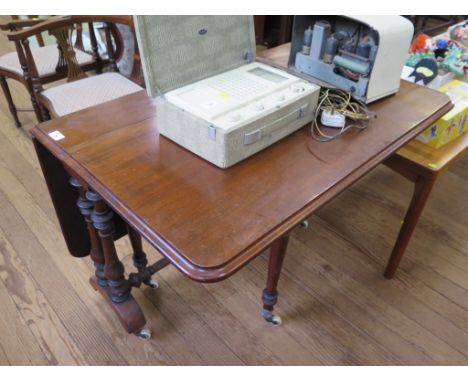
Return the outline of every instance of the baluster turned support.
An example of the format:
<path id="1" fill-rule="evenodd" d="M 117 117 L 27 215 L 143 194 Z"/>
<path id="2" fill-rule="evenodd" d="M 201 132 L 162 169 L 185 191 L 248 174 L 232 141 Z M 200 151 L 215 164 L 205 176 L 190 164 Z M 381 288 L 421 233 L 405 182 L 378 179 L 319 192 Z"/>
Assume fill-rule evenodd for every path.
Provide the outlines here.
<path id="1" fill-rule="evenodd" d="M 102 287 L 107 287 L 108 283 L 104 273 L 104 257 L 100 239 L 91 219 L 94 203 L 86 198 L 86 191 L 80 182 L 76 178 L 72 177 L 70 180 L 70 184 L 78 190 L 80 195 L 77 201 L 77 205 L 86 222 L 90 238 L 91 246 L 91 250 L 90 255 L 95 267 L 95 275 L 97 284 Z"/>
<path id="2" fill-rule="evenodd" d="M 99 194 L 89 189 L 86 193 L 86 198 L 94 203 L 94 210 L 91 215 L 91 219 L 98 232 L 100 238 L 105 260 L 104 270 L 104 274 L 107 280 L 111 299 L 113 303 L 121 303 L 126 301 L 130 295 L 130 286 L 124 276 L 124 267 L 118 258 L 113 239 L 114 228 L 113 225 L 113 211 L 109 209 L 102 199 Z"/>
<path id="3" fill-rule="evenodd" d="M 113 238 L 114 229 L 113 224 L 113 212 L 106 204 L 98 193 L 88 189 L 86 193 L 86 199 L 90 201 L 94 204 L 94 209 L 91 215 L 91 220 L 98 234 L 102 248 L 104 260 L 104 267 L 103 272 L 107 282 L 107 287 L 103 287 L 96 283 L 92 278 L 91 283 L 107 300 L 116 313 L 121 323 L 128 332 L 144 338 L 150 338 L 151 332 L 144 327 L 146 320 L 142 311 L 130 292 L 130 283 L 124 278 L 124 267 L 118 258 Z"/>

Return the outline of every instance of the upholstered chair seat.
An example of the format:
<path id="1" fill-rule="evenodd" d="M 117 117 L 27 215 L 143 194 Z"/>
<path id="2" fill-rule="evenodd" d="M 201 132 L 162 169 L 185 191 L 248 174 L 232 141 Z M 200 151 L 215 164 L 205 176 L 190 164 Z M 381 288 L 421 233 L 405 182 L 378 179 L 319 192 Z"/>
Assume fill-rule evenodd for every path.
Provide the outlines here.
<path id="1" fill-rule="evenodd" d="M 31 50 L 38 72 L 39 77 L 44 77 L 49 75 L 53 75 L 56 71 L 57 64 L 59 59 L 59 51 L 57 45 L 48 45 L 43 47 L 31 48 Z M 12 72 L 22 76 L 23 72 L 19 60 L 17 52 L 15 51 L 6 54 L 0 57 L 0 68 L 4 70 Z M 77 61 L 80 66 L 93 63 L 93 59 L 92 55 L 77 49 L 75 51 Z"/>
<path id="2" fill-rule="evenodd" d="M 118 73 L 112 72 L 90 77 L 60 85 L 44 90 L 41 94 L 47 101 L 50 107 L 50 112 L 56 117 L 62 116 L 99 104 L 142 90 L 140 86 Z"/>

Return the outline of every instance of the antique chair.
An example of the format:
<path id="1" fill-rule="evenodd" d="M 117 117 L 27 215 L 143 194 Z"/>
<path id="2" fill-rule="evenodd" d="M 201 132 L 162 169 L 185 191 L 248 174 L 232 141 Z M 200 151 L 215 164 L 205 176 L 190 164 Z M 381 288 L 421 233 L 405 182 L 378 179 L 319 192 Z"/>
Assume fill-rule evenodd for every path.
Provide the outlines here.
<path id="1" fill-rule="evenodd" d="M 25 58 L 21 53 L 20 41 L 14 41 L 17 49 L 0 57 L 0 84 L 17 127 L 21 126 L 17 113 L 21 111 L 34 111 L 40 122 L 40 109 L 36 103 L 30 76 Z M 67 62 L 60 47 L 56 45 L 44 45 L 41 34 L 39 31 L 35 36 L 38 41 L 38 47 L 29 47 L 36 66 L 38 81 L 42 84 L 47 84 L 67 77 Z M 108 60 L 99 56 L 94 26 L 90 15 L 89 20 L 82 18 L 82 22 L 76 22 L 73 26 L 76 36 L 74 47 L 76 60 L 81 69 L 86 72 L 92 70 L 101 73 L 103 67 L 108 64 Z M 24 85 L 30 94 L 33 108 L 29 109 L 18 109 L 15 105 L 6 79 L 12 79 L 18 81 Z M 44 19 L 16 20 L 0 25 L 0 29 L 12 32 L 25 31 L 47 21 L 67 18 L 67 16 Z M 108 29 L 115 42 L 115 56 L 118 61 L 122 52 L 122 42 L 118 30 L 113 23 L 108 23 Z M 82 25 L 84 21 L 88 23 L 91 48 L 90 53 L 84 50 L 82 36 Z"/>
<path id="2" fill-rule="evenodd" d="M 75 24 L 88 22 L 120 23 L 133 27 L 132 17 L 128 16 L 69 16 L 46 21 L 36 25 L 26 30 L 10 33 L 7 37 L 17 45 L 19 60 L 25 63 L 24 76 L 29 79 L 33 95 L 32 99 L 39 121 L 42 121 L 61 116 L 129 94 L 143 89 L 136 83 L 140 81 L 139 59 L 137 47 L 134 56 L 134 69 L 131 75 L 132 81 L 118 73 L 115 51 L 110 29 L 105 28 L 105 37 L 107 49 L 109 72 L 90 77 L 83 71 L 78 62 L 76 52 L 71 43 L 71 34 Z M 61 52 L 63 52 L 63 66 L 67 68 L 66 83 L 44 89 L 40 80 L 38 69 L 29 45 L 29 37 L 46 31 L 56 38 Z"/>

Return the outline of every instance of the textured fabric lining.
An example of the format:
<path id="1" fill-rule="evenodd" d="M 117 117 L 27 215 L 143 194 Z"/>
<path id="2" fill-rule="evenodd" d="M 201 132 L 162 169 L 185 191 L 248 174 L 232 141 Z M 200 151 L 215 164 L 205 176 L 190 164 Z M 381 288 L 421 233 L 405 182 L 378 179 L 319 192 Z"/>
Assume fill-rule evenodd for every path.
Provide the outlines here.
<path id="1" fill-rule="evenodd" d="M 47 75 L 54 74 L 59 58 L 59 52 L 57 46 L 53 45 L 47 45 L 47 46 L 36 48 L 31 48 L 31 49 L 38 72 L 40 78 Z M 5 54 L 0 57 L 0 67 L 20 75 L 23 75 L 18 56 L 16 51 Z M 92 63 L 93 59 L 91 55 L 75 48 L 76 60 L 81 65 Z"/>
<path id="2" fill-rule="evenodd" d="M 246 57 L 255 58 L 255 37 L 252 16 L 136 16 L 135 21 L 138 41 L 148 90 L 153 97 L 160 93 L 164 93 L 191 83 L 240 66 L 247 63 Z"/>
<path id="3" fill-rule="evenodd" d="M 50 88 L 41 93 L 51 102 L 55 115 L 61 116 L 99 104 L 142 90 L 141 87 L 118 73 L 107 73 L 90 77 Z"/>

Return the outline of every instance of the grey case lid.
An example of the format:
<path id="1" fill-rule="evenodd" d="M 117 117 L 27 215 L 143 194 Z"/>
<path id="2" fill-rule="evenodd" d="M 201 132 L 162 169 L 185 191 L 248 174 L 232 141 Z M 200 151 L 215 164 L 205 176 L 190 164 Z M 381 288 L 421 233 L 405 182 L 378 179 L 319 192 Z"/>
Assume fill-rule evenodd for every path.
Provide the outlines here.
<path id="1" fill-rule="evenodd" d="M 150 96 L 155 97 L 169 91 L 212 76 L 241 66 L 253 61 L 256 55 L 253 16 L 134 16 L 135 27 L 147 89 Z"/>

